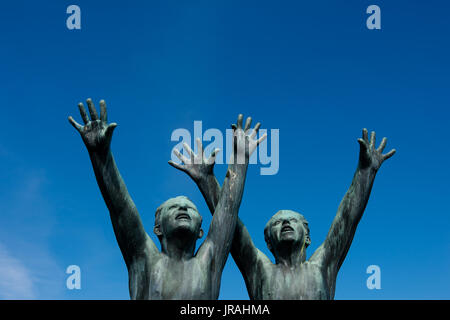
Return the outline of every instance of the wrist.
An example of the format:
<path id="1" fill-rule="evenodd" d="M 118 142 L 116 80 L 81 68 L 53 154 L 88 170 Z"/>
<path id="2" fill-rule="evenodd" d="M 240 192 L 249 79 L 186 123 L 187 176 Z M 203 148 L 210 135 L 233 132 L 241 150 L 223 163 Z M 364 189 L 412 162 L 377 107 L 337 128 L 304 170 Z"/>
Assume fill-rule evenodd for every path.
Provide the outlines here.
<path id="1" fill-rule="evenodd" d="M 197 185 L 200 191 L 205 194 L 209 194 L 209 193 L 214 191 L 217 187 L 218 183 L 214 175 L 212 174 L 205 174 L 207 175 L 203 175 L 197 179 L 194 179 L 194 181 Z"/>
<path id="2" fill-rule="evenodd" d="M 240 174 L 244 173 L 245 174 L 247 170 L 249 162 L 247 160 L 244 164 L 236 163 L 230 164 L 228 170 L 232 171 L 233 173 Z"/>
<path id="3" fill-rule="evenodd" d="M 88 152 L 91 157 L 96 157 L 94 158 L 102 159 L 106 158 L 110 153 L 110 150 L 109 145 L 108 147 L 102 148 L 87 148 Z"/>
<path id="4" fill-rule="evenodd" d="M 195 182 L 199 184 L 204 184 L 206 185 L 215 179 L 214 173 L 213 172 L 210 172 L 199 175 L 198 177 L 194 178 Z"/>
<path id="5" fill-rule="evenodd" d="M 359 162 L 357 169 L 358 172 L 360 172 L 360 174 L 365 175 L 371 176 L 375 176 L 379 168 L 376 167 L 372 165 L 364 165 L 360 163 Z"/>

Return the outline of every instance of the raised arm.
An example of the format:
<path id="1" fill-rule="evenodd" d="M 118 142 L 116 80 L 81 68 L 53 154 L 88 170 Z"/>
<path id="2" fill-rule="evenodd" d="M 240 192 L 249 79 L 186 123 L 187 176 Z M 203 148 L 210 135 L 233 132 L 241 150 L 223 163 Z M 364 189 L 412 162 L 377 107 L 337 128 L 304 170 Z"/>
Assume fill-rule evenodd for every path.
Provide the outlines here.
<path id="1" fill-rule="evenodd" d="M 183 164 L 177 164 L 173 161 L 169 161 L 170 165 L 188 174 L 194 180 L 205 199 L 211 214 L 214 214 L 219 201 L 219 197 L 221 193 L 221 189 L 213 171 L 216 155 L 219 151 L 219 149 L 214 150 L 208 159 L 204 156 L 203 149 L 200 139 L 197 139 L 198 154 L 194 154 L 188 145 L 184 145 L 185 150 L 187 150 L 190 156 L 189 159 L 182 155 L 178 150 L 174 150 L 175 155 L 180 159 Z M 247 281 L 247 276 L 251 274 L 255 266 L 259 251 L 255 246 L 247 229 L 241 220 L 238 218 L 231 248 L 231 253 L 239 268 Z M 268 136 L 265 134 L 257 140 L 255 140 L 256 135 L 260 127 L 260 123 L 257 123 L 250 135 L 249 144 L 250 155 L 262 141 Z"/>
<path id="2" fill-rule="evenodd" d="M 384 155 L 382 153 L 386 145 L 387 138 L 383 139 L 377 150 L 375 147 L 375 132 L 371 133 L 370 142 L 368 139 L 368 132 L 364 128 L 362 138 L 358 139 L 360 146 L 359 162 L 350 187 L 341 202 L 325 241 L 316 251 L 310 260 L 314 261 L 319 261 L 321 265 L 325 267 L 329 277 L 335 279 L 348 251 L 354 236 L 358 224 L 362 216 L 369 198 L 373 183 L 377 172 L 384 161 L 394 155 L 395 149 Z"/>
<path id="3" fill-rule="evenodd" d="M 150 250 L 150 253 L 159 251 L 145 231 L 135 204 L 130 196 L 114 160 L 110 147 L 113 132 L 117 124 L 115 123 L 108 124 L 106 105 L 102 99 L 100 102 L 100 119 L 91 99 L 87 99 L 87 103 L 91 117 L 90 121 L 82 102 L 78 105 L 81 116 L 85 124 L 84 126 L 80 125 L 70 116 L 69 121 L 80 134 L 89 154 L 100 191 L 109 210 L 114 231 L 119 246 L 127 266 L 129 267 L 134 258 L 140 256 Z"/>

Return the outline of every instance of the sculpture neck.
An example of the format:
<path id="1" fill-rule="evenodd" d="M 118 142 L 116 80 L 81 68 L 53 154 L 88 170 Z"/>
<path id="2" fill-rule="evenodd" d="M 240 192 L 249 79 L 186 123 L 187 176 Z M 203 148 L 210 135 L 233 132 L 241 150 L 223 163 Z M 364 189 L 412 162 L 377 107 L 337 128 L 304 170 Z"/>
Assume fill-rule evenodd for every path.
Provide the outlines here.
<path id="1" fill-rule="evenodd" d="M 275 252 L 275 256 L 276 264 L 283 265 L 287 267 L 292 268 L 297 266 L 306 261 L 306 249 L 304 244 L 300 246 L 293 244 L 291 245 L 284 245 L 279 247 Z"/>
<path id="2" fill-rule="evenodd" d="M 164 238 L 161 241 L 161 251 L 169 257 L 169 258 L 177 260 L 186 260 L 191 259 L 194 255 L 196 244 L 196 240 L 190 240 L 183 238 L 174 238 L 170 239 Z"/>

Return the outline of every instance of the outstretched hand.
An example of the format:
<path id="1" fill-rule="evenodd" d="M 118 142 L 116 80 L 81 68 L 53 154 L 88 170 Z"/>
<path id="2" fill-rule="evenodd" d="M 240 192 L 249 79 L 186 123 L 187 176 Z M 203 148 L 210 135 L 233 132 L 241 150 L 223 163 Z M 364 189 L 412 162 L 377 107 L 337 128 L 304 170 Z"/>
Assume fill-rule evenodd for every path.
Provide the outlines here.
<path id="1" fill-rule="evenodd" d="M 182 164 L 178 164 L 170 160 L 168 163 L 172 166 L 180 170 L 185 172 L 195 181 L 199 181 L 206 178 L 209 175 L 213 175 L 213 170 L 216 156 L 220 149 L 216 148 L 211 154 L 208 159 L 205 157 L 203 147 L 200 138 L 197 138 L 196 140 L 198 152 L 196 155 L 191 148 L 185 143 L 183 145 L 184 149 L 189 153 L 190 157 L 189 159 L 183 155 L 176 149 L 173 150 L 174 154 L 179 158 Z"/>
<path id="2" fill-rule="evenodd" d="M 363 169 L 368 168 L 372 168 L 378 170 L 383 162 L 387 159 L 391 157 L 395 154 L 396 150 L 394 149 L 385 154 L 382 154 L 387 142 L 387 138 L 383 138 L 378 148 L 375 148 L 376 139 L 376 135 L 374 131 L 371 132 L 370 142 L 368 136 L 368 132 L 365 128 L 363 129 L 362 138 L 357 139 L 360 145 L 360 149 L 359 166 Z"/>
<path id="3" fill-rule="evenodd" d="M 252 154 L 260 143 L 264 141 L 267 137 L 266 133 L 261 137 L 259 139 L 255 139 L 261 125 L 259 121 L 251 131 L 251 126 L 252 118 L 248 117 L 246 121 L 244 128 L 243 125 L 243 115 L 239 114 L 236 125 L 232 123 L 233 135 L 233 146 L 232 161 L 236 161 L 237 158 L 237 164 L 243 164 L 247 162 Z"/>
<path id="4" fill-rule="evenodd" d="M 220 149 L 215 149 L 208 158 L 205 156 L 202 143 L 200 138 L 196 139 L 198 152 L 196 155 L 193 151 L 186 143 L 183 143 L 183 147 L 189 154 L 189 158 L 181 154 L 178 150 L 174 149 L 174 153 L 183 164 L 178 164 L 171 160 L 168 163 L 175 168 L 186 173 L 195 181 L 205 180 L 208 176 L 213 175 L 213 172 L 216 156 Z M 260 127 L 260 123 L 256 124 L 253 130 L 250 130 L 251 122 L 251 117 L 247 118 L 244 128 L 242 127 L 243 121 L 243 116 L 241 113 L 238 117 L 237 125 L 233 124 L 232 126 L 233 132 L 233 154 L 238 154 L 238 163 L 244 163 L 245 159 L 248 160 L 251 155 L 259 144 L 267 138 L 267 134 L 265 134 L 257 140 L 255 138 Z"/>
<path id="5" fill-rule="evenodd" d="M 69 115 L 69 121 L 80 134 L 86 146 L 89 151 L 105 151 L 109 149 L 113 132 L 117 124 L 115 123 L 107 124 L 107 114 L 106 105 L 104 100 L 100 100 L 100 119 L 91 98 L 86 101 L 87 103 L 91 119 L 90 121 L 84 106 L 81 102 L 78 105 L 80 113 L 85 125 L 83 126 L 78 123 Z"/>

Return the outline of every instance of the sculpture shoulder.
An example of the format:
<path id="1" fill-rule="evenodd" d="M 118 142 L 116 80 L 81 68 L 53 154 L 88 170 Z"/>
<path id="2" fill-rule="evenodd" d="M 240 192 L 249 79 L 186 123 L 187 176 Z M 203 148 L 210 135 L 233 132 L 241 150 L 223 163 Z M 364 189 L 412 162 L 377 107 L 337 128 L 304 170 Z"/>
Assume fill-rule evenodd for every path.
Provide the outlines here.
<path id="1" fill-rule="evenodd" d="M 262 267 L 266 268 L 270 267 L 274 265 L 272 262 L 261 250 L 257 249 L 256 262 L 257 265 Z"/>
<path id="2" fill-rule="evenodd" d="M 250 263 L 251 267 L 248 271 L 252 273 L 259 278 L 261 277 L 265 277 L 266 275 L 271 274 L 275 265 L 263 252 L 258 249 L 257 250 L 256 259 L 251 265 Z"/>
<path id="3" fill-rule="evenodd" d="M 337 274 L 336 265 L 337 258 L 332 256 L 329 249 L 325 247 L 325 244 L 321 244 L 316 250 L 312 256 L 308 259 L 308 263 L 326 273 L 328 278 L 336 278 Z"/>
<path id="4" fill-rule="evenodd" d="M 307 263 L 321 268 L 326 267 L 326 251 L 324 245 L 325 244 L 321 244 L 316 250 L 313 254 L 307 261 Z"/>
<path id="5" fill-rule="evenodd" d="M 334 293 L 338 271 L 334 266 L 335 264 L 331 263 L 328 256 L 327 258 L 326 250 L 322 244 L 314 253 L 308 261 L 306 262 L 311 272 L 314 270 L 316 272 L 313 272 L 316 276 L 320 274 L 323 279 L 325 279 L 324 283 L 327 289 L 327 293 L 330 300 L 334 297 Z"/>
<path id="6" fill-rule="evenodd" d="M 151 239 L 148 235 L 146 235 L 147 239 L 144 245 L 140 250 L 136 250 L 133 255 L 130 263 L 130 267 L 133 265 L 142 265 L 144 264 L 149 267 L 150 266 L 155 265 L 162 259 L 163 255 L 159 250 Z"/>
<path id="7" fill-rule="evenodd" d="M 195 259 L 200 262 L 209 262 L 213 257 L 215 250 L 215 246 L 214 242 L 207 238 L 200 246 L 195 255 Z"/>

